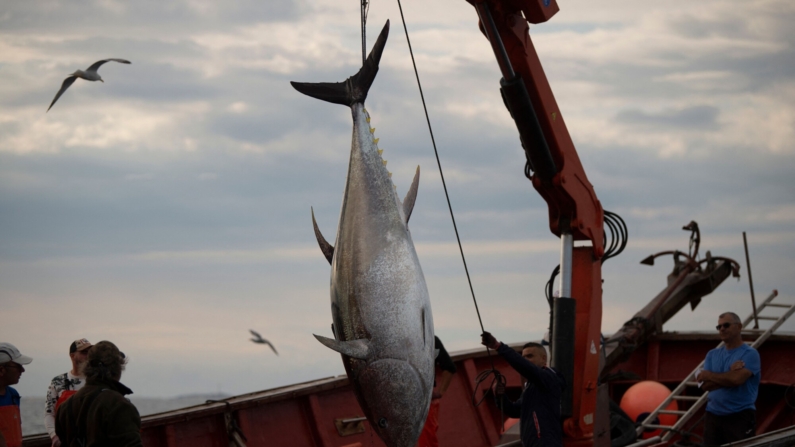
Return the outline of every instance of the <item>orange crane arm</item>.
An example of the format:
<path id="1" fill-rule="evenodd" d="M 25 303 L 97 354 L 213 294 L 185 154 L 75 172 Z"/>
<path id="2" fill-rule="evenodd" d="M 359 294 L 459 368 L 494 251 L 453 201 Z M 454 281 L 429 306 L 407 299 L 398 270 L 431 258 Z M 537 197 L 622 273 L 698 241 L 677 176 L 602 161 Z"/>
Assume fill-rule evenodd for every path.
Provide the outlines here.
<path id="1" fill-rule="evenodd" d="M 533 185 L 549 205 L 550 230 L 559 237 L 562 232 L 570 231 L 576 240 L 591 240 L 595 256 L 600 259 L 604 253 L 604 231 L 603 210 L 594 190 L 585 173 L 530 37 L 528 23 L 539 23 L 547 20 L 559 10 L 555 0 L 466 0 L 476 7 L 481 19 L 480 28 L 491 42 L 503 75 L 502 86 L 520 80 L 528 95 L 544 140 L 537 137 L 527 142 L 524 135 L 533 133 L 528 129 L 518 128 L 530 161 L 545 159 L 539 152 L 546 151 L 554 164 L 552 173 L 543 172 L 548 167 L 542 162 L 534 162 L 536 174 L 532 176 Z M 484 21 L 484 15 L 491 15 L 494 29 Z M 518 102 L 517 98 L 505 97 L 507 103 Z M 496 39 L 492 37 L 493 30 L 497 31 Z"/>
<path id="2" fill-rule="evenodd" d="M 491 44 L 503 77 L 500 81 L 503 98 L 517 126 L 527 159 L 526 173 L 537 191 L 548 204 L 550 231 L 561 238 L 561 299 L 556 299 L 553 332 L 552 364 L 567 377 L 568 392 L 562 403 L 566 446 L 595 446 L 594 435 L 601 330 L 602 291 L 601 286 L 601 259 L 605 255 L 604 212 L 593 188 L 586 175 L 531 40 L 528 23 L 538 24 L 549 20 L 559 9 L 555 0 L 467 0 L 478 12 L 480 28 Z M 592 242 L 589 247 L 573 247 L 574 240 Z M 603 438 L 595 442 L 602 445 Z M 607 441 L 609 446 L 609 427 Z"/>

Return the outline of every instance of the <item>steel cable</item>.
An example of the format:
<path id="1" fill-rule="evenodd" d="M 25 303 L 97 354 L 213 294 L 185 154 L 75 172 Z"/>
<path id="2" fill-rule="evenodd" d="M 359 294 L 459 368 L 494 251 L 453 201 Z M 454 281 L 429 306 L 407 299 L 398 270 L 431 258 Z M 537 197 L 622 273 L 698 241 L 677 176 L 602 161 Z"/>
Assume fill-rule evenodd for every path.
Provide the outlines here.
<path id="1" fill-rule="evenodd" d="M 402 7 L 401 1 L 397 0 L 415 75 L 430 136 L 445 195 L 455 234 L 473 301 L 481 330 L 483 334 L 485 331 L 465 257 L 456 223 L 438 152 L 420 80 Z M 491 375 L 495 376 L 490 385 L 491 387 L 496 383 L 500 383 L 504 386 L 506 378 L 496 369 L 490 348 L 485 347 L 491 364 L 491 369 L 482 371 L 478 376 L 473 392 L 473 402 L 477 406 L 485 399 L 485 395 L 478 401 L 476 396 L 480 386 Z"/>
<path id="2" fill-rule="evenodd" d="M 406 37 L 416 79 L 430 135 L 447 203 L 463 264 L 479 322 L 482 332 L 485 332 L 471 280 L 461 242 L 444 177 L 439 155 L 435 141 L 429 116 L 413 52 L 400 0 L 397 0 Z M 488 347 L 486 351 L 490 351 Z"/>

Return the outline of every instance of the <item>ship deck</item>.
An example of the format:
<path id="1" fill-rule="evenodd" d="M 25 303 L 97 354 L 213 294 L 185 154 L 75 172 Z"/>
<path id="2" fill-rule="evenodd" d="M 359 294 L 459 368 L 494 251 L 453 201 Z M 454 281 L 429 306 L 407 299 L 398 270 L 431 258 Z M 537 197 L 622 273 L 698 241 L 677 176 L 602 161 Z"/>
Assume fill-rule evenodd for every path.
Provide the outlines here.
<path id="1" fill-rule="evenodd" d="M 344 447 L 384 445 L 369 427 L 346 376 L 337 376 L 251 393 L 181 409 L 142 417 L 142 436 L 145 447 L 225 447 L 230 445 L 230 438 L 237 429 L 245 438 L 245 446 L 281 446 Z M 507 443 L 516 439 L 509 434 L 503 435 L 504 419 L 490 398 L 477 407 L 472 402 L 475 379 L 480 372 L 491 368 L 491 362 L 484 349 L 478 348 L 450 354 L 459 369 L 441 403 L 439 437 L 441 444 L 468 447 L 489 447 Z M 629 387 L 640 380 L 656 380 L 672 388 L 682 381 L 720 341 L 715 333 L 687 332 L 667 332 L 651 338 L 631 355 L 628 360 L 617 365 L 611 372 L 620 374 L 608 384 L 610 397 L 617 402 Z M 795 419 L 795 355 L 795 333 L 777 333 L 760 347 L 762 376 L 757 404 L 757 433 L 763 435 L 791 428 Z M 498 355 L 494 360 L 495 366 L 507 377 L 507 393 L 519 394 L 522 385 L 521 378 Z M 22 444 L 26 447 L 50 446 L 48 435 L 28 435 Z M 700 434 L 701 427 L 688 427 L 695 435 Z M 476 397 L 481 398 L 485 390 L 481 389 Z M 518 350 L 523 343 L 511 345 Z"/>

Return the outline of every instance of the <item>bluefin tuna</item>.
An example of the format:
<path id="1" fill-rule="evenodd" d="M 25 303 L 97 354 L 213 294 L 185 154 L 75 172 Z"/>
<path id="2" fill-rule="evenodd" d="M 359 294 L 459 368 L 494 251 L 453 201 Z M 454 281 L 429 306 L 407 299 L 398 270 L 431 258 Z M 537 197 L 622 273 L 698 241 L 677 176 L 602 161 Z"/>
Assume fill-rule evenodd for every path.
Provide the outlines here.
<path id="1" fill-rule="evenodd" d="M 312 212 L 313 227 L 321 249 L 331 265 L 331 302 L 333 339 L 315 335 L 320 342 L 341 354 L 344 365 L 360 405 L 372 427 L 388 447 L 414 447 L 427 417 L 434 381 L 434 332 L 430 301 L 425 281 L 408 227 L 408 222 L 415 202 L 419 179 L 419 166 L 404 201 L 399 198 L 374 134 L 375 130 L 363 103 L 374 80 L 389 31 L 388 20 L 366 60 L 357 74 L 340 83 L 291 83 L 295 89 L 311 97 L 351 107 L 353 131 L 348 172 L 335 244 L 329 244 L 320 232 Z"/>

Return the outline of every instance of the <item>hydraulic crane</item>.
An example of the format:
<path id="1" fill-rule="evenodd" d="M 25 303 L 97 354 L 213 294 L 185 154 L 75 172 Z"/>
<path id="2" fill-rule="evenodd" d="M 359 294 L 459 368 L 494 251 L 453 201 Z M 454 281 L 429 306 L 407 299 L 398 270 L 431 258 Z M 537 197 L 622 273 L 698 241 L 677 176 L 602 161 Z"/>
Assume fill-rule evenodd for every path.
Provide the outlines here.
<path id="1" fill-rule="evenodd" d="M 478 12 L 480 29 L 490 42 L 502 74 L 500 82 L 502 97 L 516 124 L 527 159 L 525 171 L 533 186 L 548 204 L 550 230 L 561 239 L 560 276 L 560 296 L 554 300 L 551 365 L 566 375 L 568 387 L 561 404 L 564 421 L 564 441 L 567 446 L 610 445 L 609 431 L 599 422 L 608 412 L 607 399 L 597 399 L 601 333 L 602 293 L 601 264 L 605 255 L 604 212 L 593 188 L 586 175 L 531 40 L 528 25 L 546 22 L 559 10 L 556 0 L 467 0 Z M 590 241 L 590 246 L 574 246 L 574 241 Z"/>

